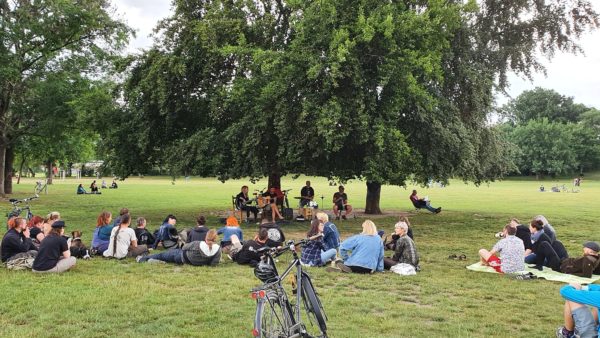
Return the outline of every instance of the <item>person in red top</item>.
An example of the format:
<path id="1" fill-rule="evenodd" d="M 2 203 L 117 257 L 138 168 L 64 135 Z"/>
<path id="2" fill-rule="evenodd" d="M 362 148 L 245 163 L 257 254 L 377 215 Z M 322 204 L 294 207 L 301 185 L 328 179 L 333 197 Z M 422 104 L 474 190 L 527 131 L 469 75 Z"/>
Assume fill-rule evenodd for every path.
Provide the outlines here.
<path id="1" fill-rule="evenodd" d="M 283 196 L 284 196 L 281 190 L 277 187 L 271 187 L 268 192 L 267 192 L 262 195 L 269 198 L 269 203 L 273 220 L 275 221 L 277 218 L 275 217 L 279 217 L 279 219 L 284 219 L 284 218 L 279 211 L 278 204 L 282 204 Z"/>
<path id="2" fill-rule="evenodd" d="M 414 207 L 419 209 L 424 208 L 428 210 L 433 213 L 438 213 L 440 212 L 442 208 L 441 207 L 437 208 L 432 207 L 430 204 L 429 200 L 419 198 L 416 190 L 413 190 L 412 193 L 409 198 L 414 206 Z"/>

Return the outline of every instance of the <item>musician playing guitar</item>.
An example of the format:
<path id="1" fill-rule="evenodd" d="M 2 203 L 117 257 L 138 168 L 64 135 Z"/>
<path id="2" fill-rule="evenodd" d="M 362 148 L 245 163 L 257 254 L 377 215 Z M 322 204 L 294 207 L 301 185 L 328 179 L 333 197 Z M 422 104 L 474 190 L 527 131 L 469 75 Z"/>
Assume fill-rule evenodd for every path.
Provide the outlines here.
<path id="1" fill-rule="evenodd" d="M 348 214 L 352 211 L 352 206 L 348 202 L 347 194 L 343 191 L 345 190 L 343 186 L 339 186 L 339 192 L 336 192 L 333 197 L 333 210 L 337 220 L 339 220 L 341 215 L 341 219 L 346 219 Z M 342 211 L 346 211 L 344 215 L 342 215 Z"/>
<path id="2" fill-rule="evenodd" d="M 300 208 L 302 208 L 306 205 L 310 203 L 314 198 L 314 190 L 311 186 L 311 182 L 310 181 L 306 181 L 306 186 L 305 186 L 301 189 Z"/>
<path id="3" fill-rule="evenodd" d="M 263 195 L 267 200 L 270 205 L 272 217 L 272 220 L 275 221 L 277 220 L 276 216 L 277 216 L 281 219 L 285 219 L 284 218 L 279 211 L 277 204 L 278 204 L 278 199 L 279 195 L 283 195 L 278 187 L 270 187 L 269 191 L 265 192 Z"/>
<path id="4" fill-rule="evenodd" d="M 251 211 L 254 215 L 254 222 L 258 221 L 257 217 L 258 213 L 258 211 L 257 207 L 248 205 L 252 202 L 248 195 L 248 186 L 243 185 L 245 186 L 242 186 L 241 191 L 236 197 L 236 206 L 241 210 L 246 211 L 247 216 L 247 220 L 250 216 Z"/>

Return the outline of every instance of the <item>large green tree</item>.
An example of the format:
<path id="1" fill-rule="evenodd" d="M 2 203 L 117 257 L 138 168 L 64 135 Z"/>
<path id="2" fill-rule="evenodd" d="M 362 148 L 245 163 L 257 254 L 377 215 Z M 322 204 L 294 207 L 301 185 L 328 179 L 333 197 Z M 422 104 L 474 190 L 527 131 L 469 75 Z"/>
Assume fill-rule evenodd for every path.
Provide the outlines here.
<path id="1" fill-rule="evenodd" d="M 404 184 L 410 177 L 423 184 L 430 178 L 446 180 L 451 176 L 478 182 L 500 178 L 511 166 L 505 160 L 508 149 L 494 129 L 487 127 L 486 121 L 492 105 L 494 90 L 504 90 L 507 72 L 511 71 L 528 76 L 534 69 L 542 69 L 535 52 L 577 51 L 576 37 L 597 24 L 597 16 L 588 1 L 566 2 L 557 0 L 542 2 L 531 0 L 491 1 L 356 1 L 344 0 L 298 1 L 265 0 L 193 2 L 175 0 L 175 14 L 158 27 L 164 34 L 158 46 L 130 64 L 131 76 L 124 87 L 125 106 L 117 120 L 134 147 L 119 146 L 116 138 L 105 141 L 116 149 L 109 162 L 124 175 L 158 164 L 169 166 L 173 174 L 217 175 L 222 179 L 246 176 L 253 178 L 269 176 L 269 185 L 278 185 L 280 174 L 303 173 L 345 179 L 357 177 L 366 180 L 368 189 L 367 212 L 378 213 L 379 188 L 382 183 Z"/>
<path id="2" fill-rule="evenodd" d="M 526 123 L 530 120 L 546 118 L 553 122 L 560 122 L 565 123 L 578 121 L 581 114 L 590 109 L 584 105 L 574 103 L 573 97 L 564 96 L 553 90 L 537 87 L 532 90 L 525 91 L 516 98 L 503 107 L 502 111 L 507 119 L 517 124 Z"/>
<path id="3" fill-rule="evenodd" d="M 122 22 L 113 19 L 110 14 L 110 0 L 100 0 L 72 1 L 66 0 L 12 1 L 0 0 L 0 161 L 0 173 L 4 178 L 5 170 L 12 167 L 12 162 L 5 163 L 5 155 L 20 134 L 21 128 L 28 128 L 27 124 L 13 107 L 22 104 L 30 89 L 48 73 L 53 72 L 64 59 L 77 58 L 88 61 L 88 66 L 79 71 L 84 72 L 102 72 L 100 68 L 94 69 L 89 66 L 93 60 L 105 60 L 104 56 L 121 48 L 130 31 Z M 4 180 L 0 180 L 0 195 L 5 193 Z"/>

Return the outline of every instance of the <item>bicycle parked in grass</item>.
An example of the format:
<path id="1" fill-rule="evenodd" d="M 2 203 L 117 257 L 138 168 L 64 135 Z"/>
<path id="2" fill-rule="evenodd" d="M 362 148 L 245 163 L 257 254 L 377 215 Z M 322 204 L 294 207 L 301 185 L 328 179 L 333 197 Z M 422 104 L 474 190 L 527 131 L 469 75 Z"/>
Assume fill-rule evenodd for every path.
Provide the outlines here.
<path id="1" fill-rule="evenodd" d="M 7 214 L 7 218 L 9 219 L 13 217 L 21 217 L 29 220 L 33 217 L 33 213 L 31 212 L 30 205 L 30 201 L 39 198 L 39 195 L 35 195 L 27 198 L 21 199 L 9 199 L 9 201 L 12 205 L 13 209 Z M 22 202 L 25 206 L 20 206 Z"/>
<path id="2" fill-rule="evenodd" d="M 302 268 L 296 247 L 307 243 L 307 240 L 302 240 L 296 243 L 292 240 L 288 242 L 284 248 L 262 248 L 257 251 L 263 254 L 261 260 L 254 270 L 256 277 L 262 281 L 262 285 L 252 290 L 251 296 L 257 303 L 254 325 L 252 333 L 255 337 L 281 338 L 300 337 L 327 337 L 326 315 L 309 276 Z M 283 273 L 279 276 L 274 259 L 291 250 L 293 256 L 293 260 Z M 295 285 L 295 298 L 295 303 L 292 303 L 282 283 L 295 267 L 296 273 L 294 277 Z M 312 331 L 317 330 L 317 335 L 309 331 L 301 316 L 303 311 L 309 319 Z"/>

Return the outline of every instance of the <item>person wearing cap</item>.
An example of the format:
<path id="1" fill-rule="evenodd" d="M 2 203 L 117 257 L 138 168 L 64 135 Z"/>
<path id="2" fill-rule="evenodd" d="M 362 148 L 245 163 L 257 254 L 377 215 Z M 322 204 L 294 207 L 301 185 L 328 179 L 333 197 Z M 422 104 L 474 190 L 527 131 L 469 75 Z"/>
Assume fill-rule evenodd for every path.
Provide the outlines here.
<path id="1" fill-rule="evenodd" d="M 51 225 L 51 230 L 46 238 L 42 242 L 39 249 L 39 252 L 33 263 L 32 270 L 38 273 L 59 273 L 67 271 L 76 265 L 76 258 L 71 256 L 67 241 L 63 236 L 65 226 L 66 228 L 65 222 L 61 220 L 57 220 Z"/>
<path id="2" fill-rule="evenodd" d="M 547 260 L 547 266 L 555 271 L 575 275 L 580 277 L 591 278 L 593 273 L 600 273 L 600 259 L 599 255 L 600 249 L 600 245 L 596 242 L 589 241 L 583 244 L 583 256 L 576 258 L 562 258 L 553 250 L 548 249 L 547 244 L 537 255 L 537 257 L 540 261 Z"/>
<path id="3" fill-rule="evenodd" d="M 395 242 L 393 258 L 384 258 L 384 268 L 389 270 L 394 265 L 401 263 L 410 264 L 418 271 L 419 269 L 419 256 L 414 242 L 408 235 L 408 230 L 409 228 L 407 222 L 400 221 L 395 224 L 394 234 L 398 237 Z"/>
<path id="4" fill-rule="evenodd" d="M 5 263 L 13 259 L 25 257 L 35 257 L 38 253 L 38 252 L 30 236 L 30 232 L 25 219 L 18 217 L 9 218 L 8 225 L 9 229 L 4 236 L 0 245 L 1 257 L 1 261 Z"/>
<path id="5" fill-rule="evenodd" d="M 565 300 L 563 314 L 564 322 L 564 326 L 559 327 L 556 332 L 556 337 L 563 338 L 572 338 L 577 337 L 594 338 L 600 336 L 600 327 L 598 321 L 598 312 L 600 308 L 600 285 L 594 284 L 584 286 L 574 283 L 572 283 L 561 288 L 560 293 Z M 577 330 L 577 335 L 574 334 Z"/>

